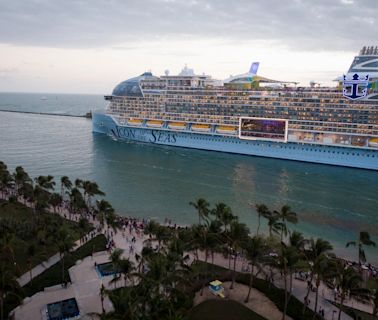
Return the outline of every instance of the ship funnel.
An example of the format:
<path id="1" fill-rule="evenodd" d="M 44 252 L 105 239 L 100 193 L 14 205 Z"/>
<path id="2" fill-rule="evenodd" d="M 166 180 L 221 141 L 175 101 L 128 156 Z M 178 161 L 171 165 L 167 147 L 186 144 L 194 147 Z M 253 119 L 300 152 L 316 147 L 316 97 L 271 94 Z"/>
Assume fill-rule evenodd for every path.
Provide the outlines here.
<path id="1" fill-rule="evenodd" d="M 249 70 L 249 73 L 252 74 L 257 74 L 257 73 L 259 66 L 259 62 L 253 62 Z"/>

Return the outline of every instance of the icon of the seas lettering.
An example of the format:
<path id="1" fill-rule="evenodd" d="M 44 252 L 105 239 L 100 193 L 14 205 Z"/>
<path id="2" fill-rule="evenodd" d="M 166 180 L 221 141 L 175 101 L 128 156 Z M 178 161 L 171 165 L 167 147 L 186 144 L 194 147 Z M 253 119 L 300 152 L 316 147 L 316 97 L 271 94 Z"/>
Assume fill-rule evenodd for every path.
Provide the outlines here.
<path id="1" fill-rule="evenodd" d="M 356 74 L 353 75 L 351 79 L 347 79 L 347 76 L 344 75 L 343 80 L 344 78 L 343 85 L 343 96 L 349 99 L 354 100 L 360 99 L 366 97 L 368 89 L 369 78 L 368 74 L 364 75 L 360 75 L 356 73 Z"/>
<path id="2" fill-rule="evenodd" d="M 153 130 L 152 129 L 151 134 L 150 142 L 155 143 L 176 143 L 177 139 L 175 134 L 163 131 Z"/>
<path id="3" fill-rule="evenodd" d="M 124 138 L 135 139 L 135 133 L 133 129 L 131 129 L 123 127 L 116 126 L 116 130 L 111 130 L 113 135 L 118 138 Z"/>

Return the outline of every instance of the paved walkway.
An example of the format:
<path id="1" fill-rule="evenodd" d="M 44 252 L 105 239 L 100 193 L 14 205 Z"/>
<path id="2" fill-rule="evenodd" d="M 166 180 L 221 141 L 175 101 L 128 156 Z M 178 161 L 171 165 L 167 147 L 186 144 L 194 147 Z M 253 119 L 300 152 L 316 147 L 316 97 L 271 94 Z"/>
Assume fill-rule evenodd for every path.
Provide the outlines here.
<path id="1" fill-rule="evenodd" d="M 71 298 L 75 298 L 78 304 L 81 316 L 95 313 L 100 314 L 102 311 L 100 294 L 100 290 L 102 283 L 108 291 L 124 285 L 124 280 L 122 279 L 115 284 L 111 282 L 114 276 L 109 276 L 101 277 L 95 268 L 95 264 L 105 263 L 110 261 L 110 253 L 107 251 L 95 253 L 93 256 L 86 257 L 83 261 L 77 261 L 76 265 L 69 269 L 69 274 L 72 282 L 65 289 L 60 285 L 47 288 L 29 298 L 25 298 L 23 304 L 13 310 L 15 320 L 44 319 L 47 304 Z M 109 229 L 117 248 L 123 249 L 123 256 L 129 259 L 135 263 L 135 252 L 140 253 L 143 247 L 143 241 L 147 238 L 141 235 L 138 236 L 137 232 L 127 230 L 123 232 L 115 232 Z M 107 313 L 114 310 L 111 302 L 108 297 L 105 297 L 104 304 L 104 308 Z M 136 242 L 132 244 L 131 239 L 135 236 Z M 132 249 L 133 254 L 130 254 L 130 246 Z"/>
<path id="2" fill-rule="evenodd" d="M 39 264 L 32 269 L 32 275 L 33 279 L 57 263 L 61 260 L 61 257 L 59 253 L 56 253 L 47 260 Z M 30 271 L 27 271 L 17 279 L 17 283 L 18 282 L 20 286 L 24 286 L 30 282 Z M 76 241 L 72 251 L 76 250 L 89 241 L 91 233 L 86 234 L 88 241 L 81 241 L 80 239 Z M 95 233 L 94 237 L 95 236 L 96 236 L 101 233 Z"/>
<path id="3" fill-rule="evenodd" d="M 60 285 L 46 288 L 42 291 L 37 293 L 31 297 L 25 298 L 22 304 L 12 311 L 15 320 L 43 319 L 47 319 L 46 308 L 47 304 L 56 302 L 71 298 L 75 298 L 78 305 L 81 317 L 85 315 L 96 314 L 101 314 L 102 310 L 100 290 L 102 284 L 108 289 L 113 289 L 114 285 L 110 283 L 112 276 L 100 277 L 95 268 L 94 262 L 98 264 L 108 262 L 109 258 L 108 252 L 100 252 L 88 257 L 82 261 L 78 261 L 77 264 L 69 269 L 70 278 L 72 282 L 65 288 Z M 107 313 L 114 310 L 111 302 L 107 295 L 104 298 L 104 308 Z"/>
<path id="4" fill-rule="evenodd" d="M 60 261 L 60 257 L 59 253 L 56 253 L 47 260 L 36 266 L 32 269 L 31 273 L 33 278 L 37 276 L 42 273 L 53 265 Z M 17 279 L 17 283 L 18 282 L 20 286 L 24 286 L 28 283 L 29 283 L 31 279 L 30 275 L 30 271 L 27 271 L 21 276 Z"/>
<path id="5" fill-rule="evenodd" d="M 31 301 L 38 301 L 35 304 L 39 306 L 55 301 L 64 300 L 66 295 L 74 296 L 81 301 L 80 295 L 93 303 L 99 296 L 99 289 L 101 282 L 95 272 L 89 270 L 88 261 L 81 268 L 71 267 L 70 274 L 73 283 L 69 288 L 65 289 L 60 288 L 56 289 L 54 294 L 48 294 L 38 293 L 34 296 L 41 297 Z M 135 263 L 135 253 L 140 253 L 143 247 L 143 242 L 148 238 L 141 233 L 138 233 L 133 230 L 128 230 L 115 232 L 115 230 L 104 228 L 101 232 L 112 238 L 117 248 L 123 249 L 123 256 L 128 258 Z M 326 300 L 334 300 L 333 292 L 322 284 L 319 290 L 318 308 L 320 307 L 325 310 L 325 319 L 337 319 L 338 309 Z M 302 302 L 307 292 L 307 283 L 293 278 L 293 285 L 292 294 Z M 32 271 L 33 277 L 41 273 L 60 260 L 59 252 L 48 260 L 34 267 Z M 352 299 L 345 302 L 345 304 L 364 311 L 371 313 L 371 306 L 363 304 Z M 229 265 L 229 261 L 219 254 L 214 254 L 214 264 L 227 268 Z M 58 212 L 61 216 L 74 221 L 78 221 L 80 216 L 71 214 L 65 209 Z M 19 283 L 23 286 L 30 281 L 30 275 L 28 271 L 18 279 Z M 98 305 L 94 304 L 91 311 L 90 303 L 81 302 L 86 306 L 82 310 L 89 312 L 98 312 Z M 238 259 L 236 265 L 236 270 L 242 272 L 247 265 L 245 261 Z M 315 293 L 311 291 L 309 296 L 310 302 L 309 307 L 314 310 L 315 297 Z M 283 278 L 276 276 L 274 285 L 283 288 Z M 100 261 L 109 260 L 109 253 L 104 253 Z M 99 222 L 90 218 L 90 222 L 98 229 Z M 353 319 L 342 312 L 341 319 L 348 320 Z M 199 253 L 199 259 L 204 261 L 204 253 Z M 16 316 L 16 319 L 30 319 L 22 316 Z M 82 244 L 79 239 L 76 243 L 77 248 Z M 107 309 L 111 310 L 111 304 L 109 300 Z M 136 240 L 135 244 L 131 242 L 133 236 Z M 16 309 L 25 310 L 24 305 Z M 109 286 L 108 279 L 103 285 Z M 191 262 L 195 258 L 191 255 Z M 211 257 L 207 260 L 211 263 Z M 91 261 L 93 270 L 93 265 L 94 261 Z M 100 262 L 95 259 L 96 263 Z"/>
<path id="6" fill-rule="evenodd" d="M 59 253 L 56 253 L 47 260 L 42 262 L 34 267 L 33 266 L 32 273 L 33 278 L 37 276 L 42 273 L 61 260 L 61 257 Z M 16 280 L 21 286 L 25 286 L 26 284 L 30 282 L 30 271 L 27 271 Z M 90 239 L 90 234 L 93 232 L 90 232 L 82 238 L 76 241 L 72 251 L 76 250 L 87 242 L 81 239 Z M 78 215 L 68 214 L 63 211 L 61 212 L 57 212 L 57 214 L 60 214 L 63 218 L 66 213 L 65 218 L 74 221 L 78 221 Z M 100 224 L 97 222 L 92 220 L 91 222 L 94 226 L 98 226 Z M 95 235 L 101 234 L 95 231 Z"/>

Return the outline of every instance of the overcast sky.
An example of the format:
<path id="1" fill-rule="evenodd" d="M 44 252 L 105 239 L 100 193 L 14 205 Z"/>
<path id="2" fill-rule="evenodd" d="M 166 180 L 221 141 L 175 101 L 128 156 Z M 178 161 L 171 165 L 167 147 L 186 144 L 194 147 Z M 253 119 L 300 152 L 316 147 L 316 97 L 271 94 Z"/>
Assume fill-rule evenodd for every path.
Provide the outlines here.
<path id="1" fill-rule="evenodd" d="M 224 79 L 230 75 L 246 72 L 253 61 L 260 61 L 259 74 L 280 80 L 293 80 L 306 84 L 311 80 L 325 84 L 331 84 L 330 80 L 346 72 L 355 54 L 365 45 L 378 45 L 378 0 L 163 0 L 0 0 L 0 91 L 104 93 L 109 93 L 118 82 L 149 70 L 158 76 L 169 68 L 171 74 L 177 74 L 185 63 L 199 73 L 205 72 L 218 79 Z"/>

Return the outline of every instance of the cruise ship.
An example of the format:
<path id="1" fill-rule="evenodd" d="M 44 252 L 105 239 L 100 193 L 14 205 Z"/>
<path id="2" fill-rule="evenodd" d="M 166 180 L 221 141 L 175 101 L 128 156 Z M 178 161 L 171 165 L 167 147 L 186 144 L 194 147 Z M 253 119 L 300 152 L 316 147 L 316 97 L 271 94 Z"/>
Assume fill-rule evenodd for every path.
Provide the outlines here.
<path id="1" fill-rule="evenodd" d="M 314 83 L 307 87 L 299 87 L 296 83 L 274 80 L 257 75 L 258 63 L 253 63 L 248 72 L 222 81 L 216 80 L 206 74 L 198 75 L 186 67 L 177 75 L 170 75 L 167 70 L 163 76 L 158 77 L 149 72 L 122 82 L 115 87 L 111 95 L 104 96 L 108 103 L 106 111 L 94 111 L 92 119 L 94 132 L 106 134 L 115 139 L 172 146 L 292 160 L 367 169 L 378 170 L 378 48 L 369 46 L 363 48 L 353 61 L 347 73 L 335 80 L 335 87 L 322 87 Z"/>

